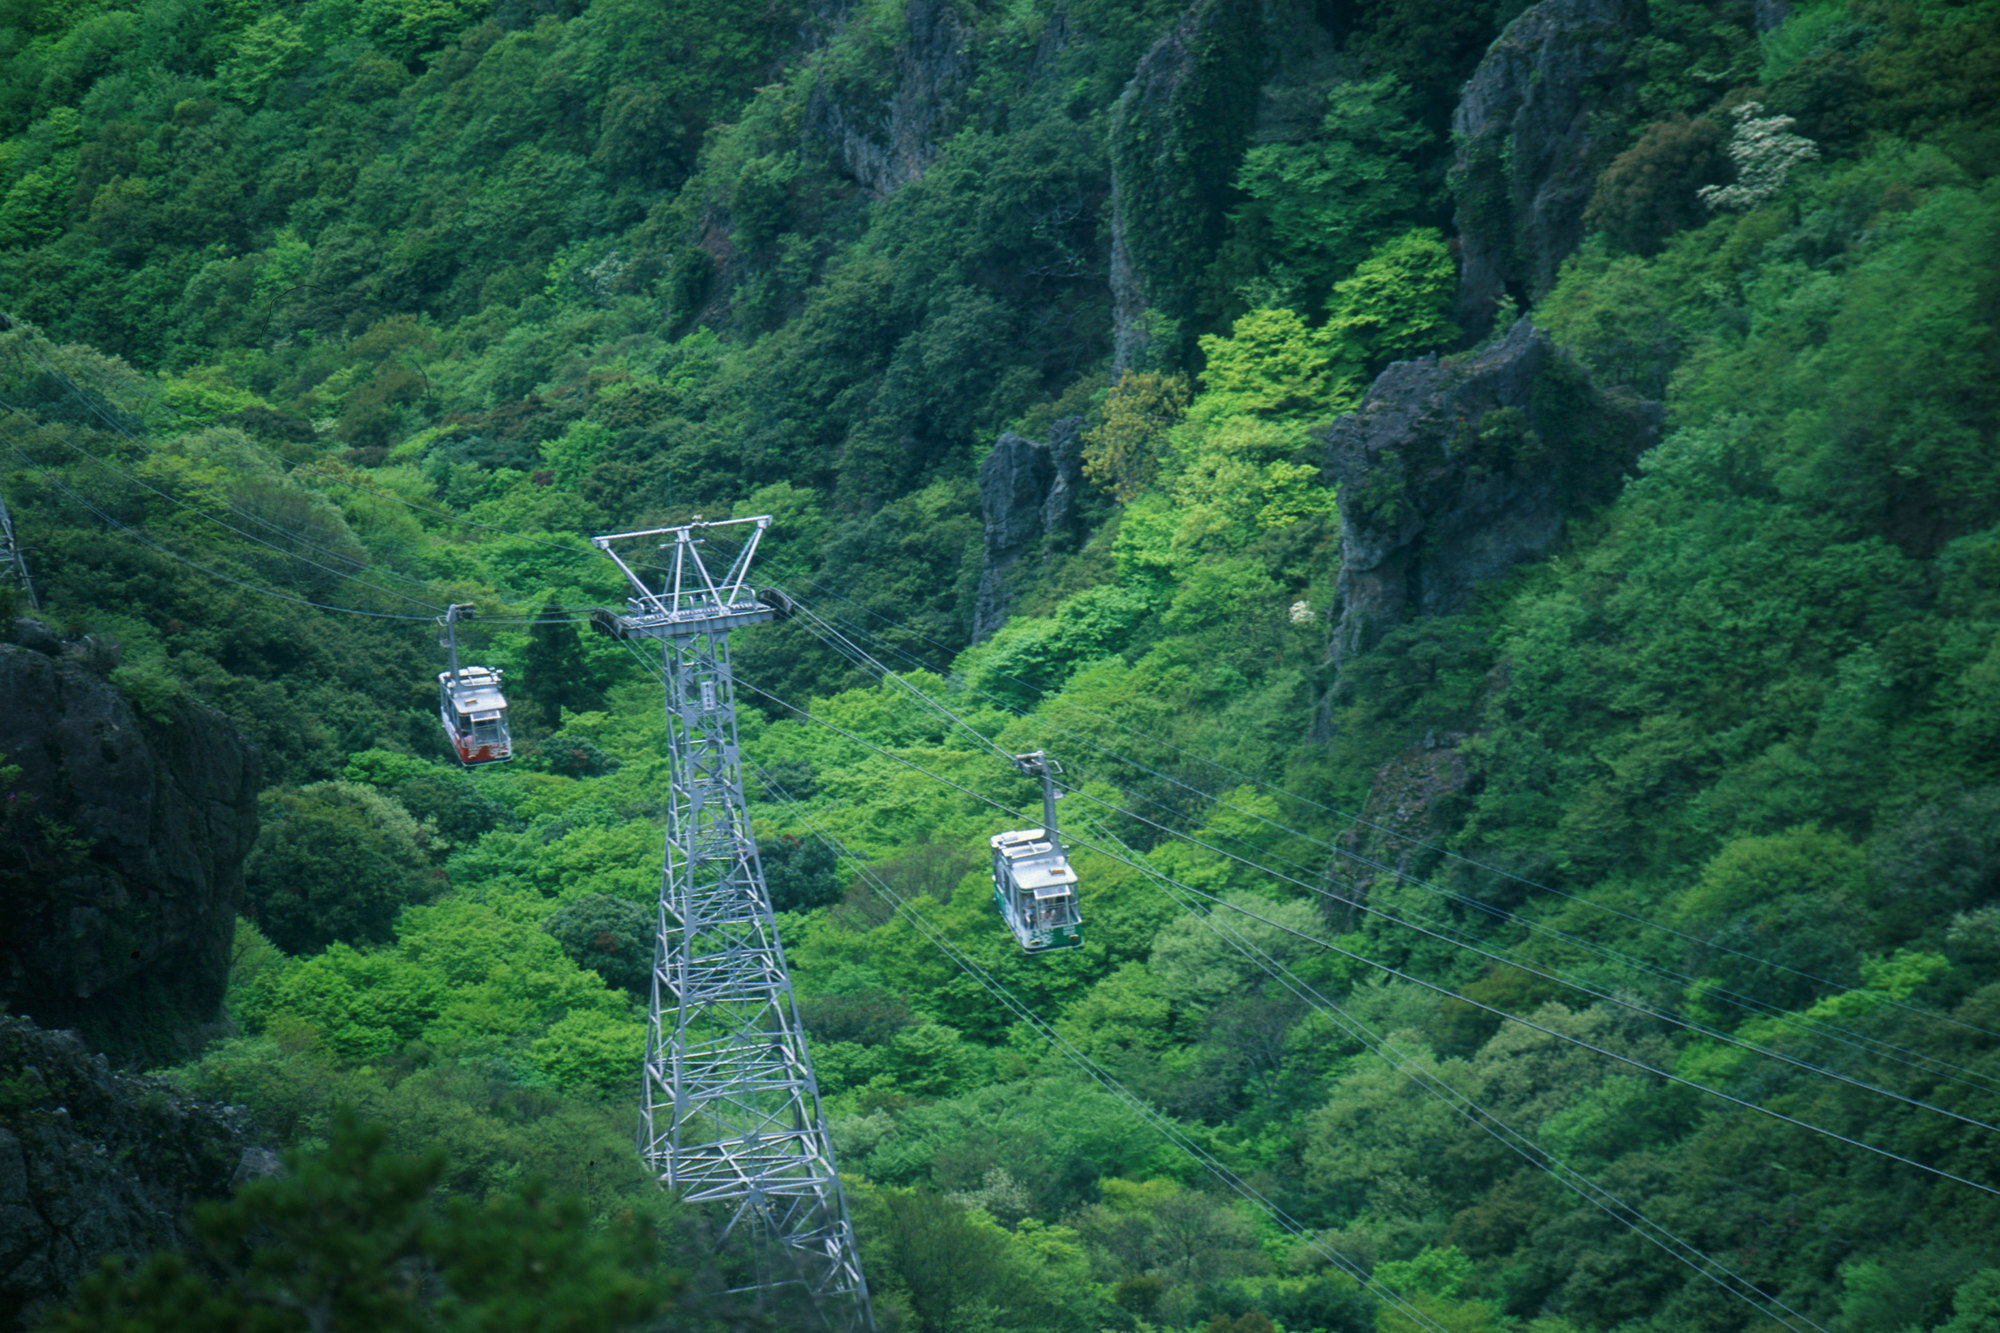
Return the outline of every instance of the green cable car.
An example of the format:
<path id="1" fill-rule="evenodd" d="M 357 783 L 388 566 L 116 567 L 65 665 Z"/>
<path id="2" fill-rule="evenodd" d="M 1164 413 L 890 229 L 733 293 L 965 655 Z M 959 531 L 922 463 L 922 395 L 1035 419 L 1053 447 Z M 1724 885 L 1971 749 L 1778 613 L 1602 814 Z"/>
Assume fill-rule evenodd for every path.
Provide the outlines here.
<path id="1" fill-rule="evenodd" d="M 995 898 L 1001 916 L 1025 952 L 1036 952 L 1077 947 L 1081 944 L 1081 925 L 1077 894 L 1077 877 L 1064 852 L 1057 827 L 1053 776 L 1060 768 L 1039 752 L 1014 758 L 1021 771 L 1042 780 L 1045 826 L 996 834 L 988 841 L 992 850 Z"/>

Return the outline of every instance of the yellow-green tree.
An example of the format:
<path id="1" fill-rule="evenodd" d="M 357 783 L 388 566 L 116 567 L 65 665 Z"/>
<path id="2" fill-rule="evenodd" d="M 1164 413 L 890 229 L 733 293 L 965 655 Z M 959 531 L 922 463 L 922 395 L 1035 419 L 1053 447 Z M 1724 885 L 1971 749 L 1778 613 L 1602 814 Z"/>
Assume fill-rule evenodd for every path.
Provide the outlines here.
<path id="1" fill-rule="evenodd" d="M 1182 418 L 1190 399 L 1186 381 L 1177 376 L 1127 371 L 1107 394 L 1102 423 L 1083 435 L 1082 465 L 1086 476 L 1109 491 L 1118 504 L 1128 503 L 1144 489 L 1157 470 L 1159 448 L 1168 430 Z"/>

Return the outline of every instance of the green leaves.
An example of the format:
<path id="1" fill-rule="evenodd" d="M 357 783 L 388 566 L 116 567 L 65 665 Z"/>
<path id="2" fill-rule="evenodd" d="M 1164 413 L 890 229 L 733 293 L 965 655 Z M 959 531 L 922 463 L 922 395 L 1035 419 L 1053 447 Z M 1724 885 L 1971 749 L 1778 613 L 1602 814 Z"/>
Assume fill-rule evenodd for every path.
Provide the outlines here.
<path id="1" fill-rule="evenodd" d="M 388 939 L 391 925 L 404 906 L 425 896 L 433 885 L 419 841 L 420 827 L 399 804 L 373 790 L 344 782 L 316 783 L 277 797 L 246 866 L 246 907 L 272 941 L 292 953 L 312 952 L 334 941 L 379 942 Z"/>

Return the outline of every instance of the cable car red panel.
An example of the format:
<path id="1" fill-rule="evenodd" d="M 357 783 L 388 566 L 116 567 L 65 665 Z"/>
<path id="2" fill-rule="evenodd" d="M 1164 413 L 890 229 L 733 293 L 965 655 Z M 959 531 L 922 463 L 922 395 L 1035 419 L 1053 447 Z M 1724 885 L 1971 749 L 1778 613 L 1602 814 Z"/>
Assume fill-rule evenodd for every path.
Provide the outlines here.
<path id="1" fill-rule="evenodd" d="M 500 688 L 502 672 L 480 667 L 460 668 L 455 683 L 450 672 L 439 674 L 441 723 L 460 761 L 468 765 L 505 761 L 511 758 L 511 739 L 507 721 L 507 704 Z"/>

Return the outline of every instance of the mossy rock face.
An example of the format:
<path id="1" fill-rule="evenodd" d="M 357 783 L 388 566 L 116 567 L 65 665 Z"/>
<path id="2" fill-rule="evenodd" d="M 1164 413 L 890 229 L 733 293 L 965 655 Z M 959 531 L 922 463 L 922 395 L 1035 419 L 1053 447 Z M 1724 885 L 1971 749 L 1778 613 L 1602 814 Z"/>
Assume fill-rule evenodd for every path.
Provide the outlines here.
<path id="1" fill-rule="evenodd" d="M 22 620 L 0 651 L 0 755 L 18 770 L 6 776 L 8 814 L 0 848 L 0 986 L 10 1007 L 50 1026 L 74 1027 L 120 1059 L 164 1060 L 187 1054 L 217 1010 L 226 981 L 230 942 L 242 893 L 242 864 L 256 833 L 257 759 L 225 717 L 179 699 L 152 699 L 141 713 L 106 675 L 116 648 L 63 642 L 35 623 Z"/>
<path id="2" fill-rule="evenodd" d="M 1583 241 L 1584 219 L 1600 171 L 1626 146 L 1629 128 L 1648 119 L 1644 96 L 1634 91 L 1634 67 L 1644 63 L 1642 38 L 1657 37 L 1646 5 L 1637 0 L 1542 0 L 1522 13 L 1491 46 L 1466 85 L 1451 124 L 1459 148 L 1451 172 L 1462 263 L 1458 320 L 1474 339 L 1490 329 L 1500 297 L 1536 301 L 1553 287 L 1559 265 Z M 1722 24 L 1741 47 L 1750 46 L 1747 28 Z"/>
<path id="3" fill-rule="evenodd" d="M 1149 49 L 1113 110 L 1110 133 L 1117 257 L 1113 261 L 1113 285 L 1123 317 L 1115 360 L 1121 367 L 1133 363 L 1145 335 L 1133 324 L 1149 310 L 1181 345 L 1154 350 L 1161 364 L 1181 365 L 1192 351 L 1202 273 L 1226 231 L 1231 183 L 1247 146 L 1263 75 L 1265 52 L 1259 6 L 1240 0 L 1199 0 Z"/>

